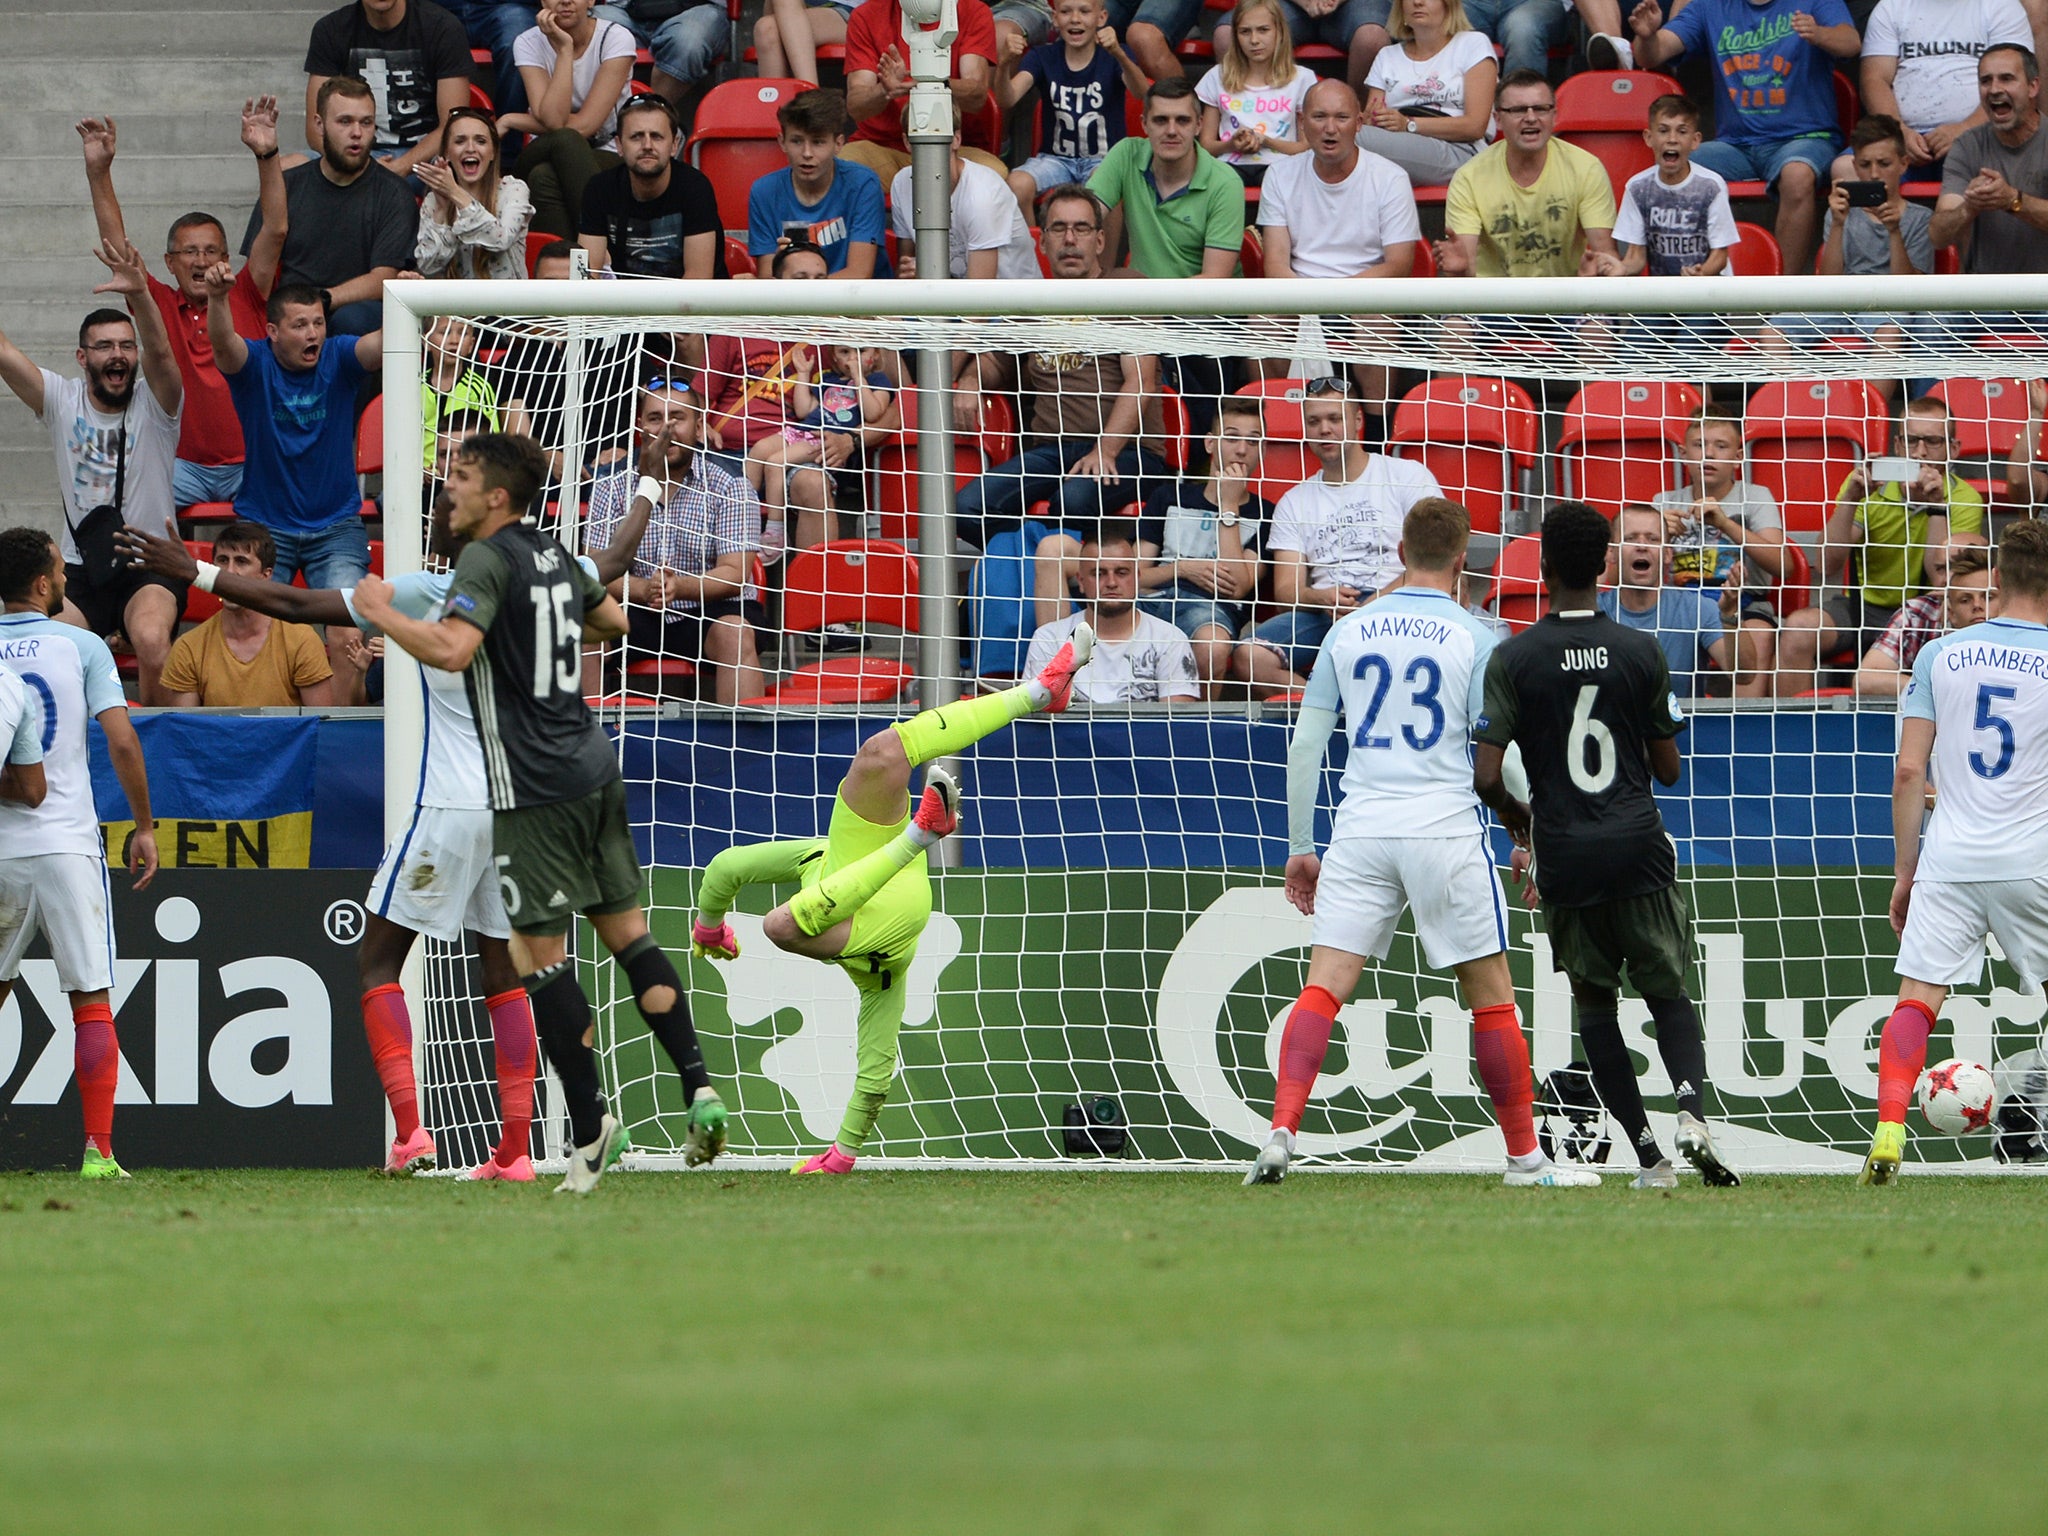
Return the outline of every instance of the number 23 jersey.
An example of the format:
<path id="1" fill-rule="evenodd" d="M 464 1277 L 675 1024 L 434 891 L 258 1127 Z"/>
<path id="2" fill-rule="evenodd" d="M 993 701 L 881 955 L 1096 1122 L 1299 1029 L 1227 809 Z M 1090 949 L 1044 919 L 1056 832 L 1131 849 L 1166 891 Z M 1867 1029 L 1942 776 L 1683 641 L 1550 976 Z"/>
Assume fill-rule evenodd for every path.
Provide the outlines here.
<path id="1" fill-rule="evenodd" d="M 1594 612 L 1563 617 L 1553 614 L 1495 649 L 1488 666 L 1476 739 L 1503 748 L 1519 742 L 1530 786 L 1538 885 L 1547 906 L 1582 907 L 1665 889 L 1676 881 L 1675 853 L 1652 792 L 1646 743 L 1676 736 L 1685 723 L 1671 694 L 1668 662 L 1655 639 Z"/>
<path id="2" fill-rule="evenodd" d="M 618 774 L 616 754 L 582 694 L 582 630 L 585 614 L 605 600 L 604 588 L 550 536 L 522 521 L 465 547 L 457 562 L 445 614 L 476 625 L 486 635 L 465 673 L 493 810 L 508 810 L 575 800 L 605 785 Z"/>
<path id="3" fill-rule="evenodd" d="M 1947 636 L 1921 649 L 1900 706 L 1901 719 L 1920 718 L 1936 723 L 1931 773 L 1938 795 L 1915 875 L 1922 880 L 1964 883 L 2040 878 L 2048 873 L 2048 627 L 2000 616 Z"/>

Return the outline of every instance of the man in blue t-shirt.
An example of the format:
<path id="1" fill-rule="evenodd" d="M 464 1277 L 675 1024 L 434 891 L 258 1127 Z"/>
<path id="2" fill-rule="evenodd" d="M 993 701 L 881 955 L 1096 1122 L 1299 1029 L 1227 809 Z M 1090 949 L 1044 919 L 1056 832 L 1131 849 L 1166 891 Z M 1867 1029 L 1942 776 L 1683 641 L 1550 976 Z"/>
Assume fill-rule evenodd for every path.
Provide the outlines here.
<path id="1" fill-rule="evenodd" d="M 206 273 L 209 336 L 218 368 L 225 378 L 245 439 L 245 470 L 235 507 L 238 516 L 268 528 L 277 547 L 274 578 L 287 583 L 302 572 L 309 587 L 349 589 L 369 572 L 369 544 L 361 521 L 354 452 L 355 403 L 361 381 L 381 368 L 381 331 L 365 336 L 328 336 L 325 304 L 319 290 L 302 285 L 280 285 L 268 297 L 266 338 L 247 341 L 235 333 L 229 299 L 234 274 L 224 262 Z"/>
<path id="2" fill-rule="evenodd" d="M 1626 627 L 1650 633 L 1666 654 L 1674 694 L 1688 698 L 1697 692 L 1696 676 L 1706 659 L 1726 670 L 1730 649 L 1716 596 L 1708 589 L 1670 586 L 1663 516 L 1655 508 L 1632 503 L 1621 510 L 1618 532 L 1618 584 L 1601 591 L 1596 602 L 1600 612 Z"/>
<path id="3" fill-rule="evenodd" d="M 757 181 L 749 192 L 748 247 L 761 278 L 771 277 L 774 255 L 798 233 L 824 253 L 830 277 L 852 279 L 895 276 L 885 246 L 887 210 L 880 178 L 868 167 L 835 157 L 846 144 L 850 123 L 843 92 L 814 88 L 797 94 L 778 109 L 779 144 L 790 165 Z"/>
<path id="4" fill-rule="evenodd" d="M 1658 0 L 1640 0 L 1630 16 L 1637 69 L 1654 70 L 1690 51 L 1711 53 L 1723 81 L 1716 140 L 1699 147 L 1693 162 L 1731 181 L 1758 180 L 1775 185 L 1779 205 L 1775 229 L 1786 273 L 1812 272 L 1823 186 L 1842 144 L 1833 85 L 1834 59 L 1855 59 L 1861 51 L 1861 39 L 1844 0 L 1694 0 L 1667 21 Z"/>

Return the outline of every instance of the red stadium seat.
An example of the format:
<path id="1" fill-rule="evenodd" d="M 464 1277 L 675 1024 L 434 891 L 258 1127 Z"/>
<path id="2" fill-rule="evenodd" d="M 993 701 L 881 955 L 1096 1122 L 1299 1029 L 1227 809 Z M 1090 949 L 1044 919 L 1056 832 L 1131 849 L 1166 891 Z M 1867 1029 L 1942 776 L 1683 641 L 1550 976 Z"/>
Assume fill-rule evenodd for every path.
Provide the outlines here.
<path id="1" fill-rule="evenodd" d="M 1410 391 L 1395 411 L 1388 446 L 1401 456 L 1424 465 L 1434 474 L 1446 495 L 1466 505 L 1474 532 L 1499 533 L 1508 506 L 1522 494 L 1537 465 L 1539 417 L 1527 393 L 1512 381 L 1460 375 L 1436 378 Z"/>
<path id="2" fill-rule="evenodd" d="M 1965 477 L 1982 492 L 2002 495 L 2004 488 L 2003 461 L 2024 431 L 2028 422 L 2027 384 L 2016 378 L 1994 379 L 1958 378 L 1936 382 L 1928 396 L 1945 402 L 1957 440 L 1957 458 L 1966 461 L 1981 461 L 1993 474 L 1983 477 Z"/>
<path id="3" fill-rule="evenodd" d="M 495 117 L 495 109 L 491 96 L 479 85 L 472 81 L 469 87 L 469 98 L 468 105 Z"/>
<path id="4" fill-rule="evenodd" d="M 1526 535 L 1506 541 L 1494 569 L 1496 587 L 1493 603 L 1495 612 L 1516 633 L 1522 632 L 1542 616 L 1545 591 L 1541 575 L 1541 541 L 1538 535 Z"/>
<path id="5" fill-rule="evenodd" d="M 1611 520 L 1625 502 L 1649 502 L 1656 494 L 1679 484 L 1676 454 L 1688 419 L 1701 405 L 1699 392 L 1687 384 L 1644 381 L 1598 381 L 1581 390 L 1567 405 L 1558 445 L 1562 494 L 1591 504 Z"/>
<path id="6" fill-rule="evenodd" d="M 1645 71 L 1589 71 L 1567 78 L 1556 90 L 1558 136 L 1601 159 L 1617 196 L 1630 176 L 1652 165 L 1654 157 L 1644 138 L 1650 104 L 1662 94 L 1683 94 L 1678 81 L 1667 74 Z"/>
<path id="7" fill-rule="evenodd" d="M 1321 464 L 1305 444 L 1302 417 L 1303 381 L 1296 379 L 1267 379 L 1243 385 L 1235 393 L 1261 399 L 1264 413 L 1264 437 L 1257 475 L 1252 485 L 1253 493 L 1272 503 L 1304 480 L 1321 473 Z"/>
<path id="8" fill-rule="evenodd" d="M 752 277 L 757 272 L 756 263 L 744 238 L 728 233 L 725 238 L 725 259 L 729 275 L 737 277 Z"/>
<path id="9" fill-rule="evenodd" d="M 1785 554 L 1784 570 L 1775 588 L 1774 604 L 1777 614 L 1782 617 L 1814 604 L 1811 564 L 1803 546 L 1796 539 L 1787 539 L 1784 546 Z"/>
<path id="10" fill-rule="evenodd" d="M 883 538 L 908 547 L 916 546 L 919 524 L 917 403 L 915 390 L 906 384 L 897 395 L 903 429 L 874 452 L 879 530 Z M 955 490 L 961 489 L 988 467 L 1016 456 L 1014 416 L 1006 399 L 996 394 L 983 398 L 982 429 L 979 434 L 954 434 Z"/>
<path id="11" fill-rule="evenodd" d="M 914 633 L 918 626 L 919 591 L 918 562 L 898 544 L 877 540 L 841 540 L 793 553 L 784 583 L 783 625 L 790 634 L 815 633 L 830 623 L 859 623 Z M 914 679 L 914 671 L 901 663 L 873 657 L 830 658 L 800 667 L 788 679 L 746 703 L 768 705 L 885 702 L 902 696 Z"/>
<path id="12" fill-rule="evenodd" d="M 220 612 L 223 600 L 214 594 L 203 592 L 194 584 L 188 588 L 182 620 L 189 623 L 200 623 Z M 191 540 L 184 540 L 185 546 L 196 561 L 210 558 L 210 546 Z"/>
<path id="13" fill-rule="evenodd" d="M 1191 419 L 1182 396 L 1169 385 L 1162 382 L 1158 388 L 1161 424 L 1162 455 L 1168 467 L 1176 472 L 1184 472 L 1190 462 L 1192 445 L 1192 430 Z"/>
<path id="14" fill-rule="evenodd" d="M 1265 274 L 1262 240 L 1256 227 L 1248 224 L 1245 230 L 1241 245 L 1240 260 L 1243 276 L 1250 278 L 1262 278 Z"/>
<path id="15" fill-rule="evenodd" d="M 363 412 L 357 423 L 355 458 L 355 471 L 359 476 L 381 474 L 384 467 L 384 424 L 381 404 L 373 401 Z"/>
<path id="16" fill-rule="evenodd" d="M 1298 444 L 1303 441 L 1302 406 L 1304 387 L 1301 379 L 1259 379 L 1236 390 L 1237 395 L 1258 397 L 1263 401 L 1265 434 L 1269 445 L 1277 441 Z"/>
<path id="17" fill-rule="evenodd" d="M 560 237 L 544 231 L 529 230 L 526 239 L 525 258 L 529 277 L 534 276 L 540 252 L 548 245 L 553 243 Z"/>
<path id="18" fill-rule="evenodd" d="M 1773 382 L 1760 388 L 1745 408 L 1743 435 L 1750 462 L 1750 479 L 1773 494 L 1788 534 L 1820 532 L 1832 509 L 1836 492 L 1849 471 L 1869 455 L 1886 452 L 1887 422 L 1883 401 L 1869 384 L 1859 381 Z"/>
<path id="19" fill-rule="evenodd" d="M 232 502 L 202 502 L 190 505 L 179 512 L 179 520 L 184 523 L 199 524 L 226 523 L 234 520 L 236 515 Z"/>
<path id="20" fill-rule="evenodd" d="M 1417 278 L 1435 278 L 1438 274 L 1431 243 L 1425 238 L 1414 242 L 1414 258 L 1410 276 Z"/>
<path id="21" fill-rule="evenodd" d="M 788 79 L 731 79 L 712 88 L 700 102 L 687 148 L 688 159 L 713 183 L 724 228 L 743 231 L 747 226 L 747 200 L 754 182 L 788 165 L 778 143 L 777 109 L 803 91 L 815 88 L 810 82 Z"/>
<path id="22" fill-rule="evenodd" d="M 1782 251 L 1773 234 L 1759 225 L 1749 222 L 1738 222 L 1739 243 L 1729 249 L 1729 274 L 1739 276 L 1780 276 L 1783 272 Z"/>

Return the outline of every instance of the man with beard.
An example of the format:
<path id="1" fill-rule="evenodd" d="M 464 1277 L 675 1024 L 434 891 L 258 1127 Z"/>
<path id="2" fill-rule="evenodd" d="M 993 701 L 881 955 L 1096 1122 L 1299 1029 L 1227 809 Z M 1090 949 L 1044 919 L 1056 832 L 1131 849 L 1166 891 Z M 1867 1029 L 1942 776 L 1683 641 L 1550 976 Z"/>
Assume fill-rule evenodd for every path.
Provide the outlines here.
<path id="1" fill-rule="evenodd" d="M 2048 136 L 2040 133 L 2040 65 L 2031 50 L 2007 43 L 1987 50 L 1978 62 L 1979 95 L 1987 121 L 1957 136 L 1945 162 L 1941 193 L 1930 225 L 1936 247 L 1967 246 L 1962 269 L 1969 273 L 2048 272 Z"/>
<path id="2" fill-rule="evenodd" d="M 316 150 L 322 146 L 322 121 L 315 107 L 327 79 L 344 75 L 364 80 L 378 91 L 374 151 L 384 165 L 402 177 L 435 152 L 448 114 L 469 100 L 470 47 L 459 19 L 431 0 L 356 0 L 322 17 L 313 28 L 304 65 L 307 76 L 306 139 Z"/>
<path id="3" fill-rule="evenodd" d="M 618 147 L 624 162 L 590 179 L 581 211 L 580 236 L 593 270 L 652 277 L 703 279 L 729 276 L 724 259 L 724 236 L 715 193 L 708 179 L 695 167 L 675 160 L 679 136 L 675 110 L 657 95 L 635 97 L 618 115 Z"/>
<path id="4" fill-rule="evenodd" d="M 243 449 L 240 428 L 206 334 L 208 302 L 203 273 L 230 254 L 224 225 L 211 214 L 191 211 L 170 226 L 164 258 L 171 284 L 149 277 L 149 293 L 164 320 L 184 384 L 185 404 L 173 482 L 174 499 L 180 509 L 202 502 L 232 500 L 241 482 Z M 274 96 L 247 99 L 241 113 L 241 138 L 256 160 L 265 225 L 231 291 L 237 330 L 246 337 L 263 335 L 263 304 L 277 276 L 288 221 L 277 135 L 278 105 Z M 126 244 L 125 220 L 111 178 L 117 135 L 114 118 L 84 119 L 75 126 L 83 143 L 88 186 L 101 239 Z"/>
<path id="5" fill-rule="evenodd" d="M 0 377 L 46 427 L 55 458 L 65 526 L 60 545 L 70 594 L 60 616 L 103 637 L 124 633 L 137 659 L 142 704 L 159 703 L 159 676 L 186 598 L 184 586 L 146 573 L 88 568 L 74 532 L 96 508 L 113 505 L 128 524 L 155 528 L 173 514 L 172 488 L 184 388 L 161 313 L 150 299 L 142 256 L 132 245 L 108 241 L 95 254 L 112 276 L 94 292 L 122 294 L 131 312 L 96 308 L 82 323 L 75 357 L 86 377 L 73 380 L 39 367 L 0 334 Z M 136 389 L 138 370 L 147 388 Z"/>
<path id="6" fill-rule="evenodd" d="M 372 159 L 377 131 L 376 101 L 368 83 L 346 75 L 334 75 L 319 88 L 316 100 L 322 147 L 320 158 L 292 167 L 284 176 L 289 225 L 279 277 L 283 284 L 309 287 L 325 294 L 331 329 L 338 334 L 368 334 L 380 327 L 383 284 L 411 262 L 416 240 L 418 209 L 402 178 Z M 263 224 L 260 206 L 252 217 L 242 248 L 249 255 Z"/>

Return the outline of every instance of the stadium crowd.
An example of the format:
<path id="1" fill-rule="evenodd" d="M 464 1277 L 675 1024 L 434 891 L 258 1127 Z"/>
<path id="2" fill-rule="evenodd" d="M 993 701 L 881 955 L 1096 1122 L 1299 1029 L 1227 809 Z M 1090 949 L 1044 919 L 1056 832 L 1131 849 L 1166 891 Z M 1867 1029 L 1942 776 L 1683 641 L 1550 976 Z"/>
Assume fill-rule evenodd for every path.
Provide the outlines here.
<path id="1" fill-rule="evenodd" d="M 2048 0 L 1680 0 L 1676 3 L 1544 0 L 1244 0 L 1208 34 L 1192 0 L 963 0 L 949 84 L 961 125 L 951 163 L 951 276 L 1051 283 L 1172 278 L 1967 273 L 2048 272 L 2048 146 L 2038 103 Z M 69 619 L 123 642 L 143 704 L 256 706 L 375 699 L 379 641 L 330 625 L 326 637 L 216 601 L 117 553 L 115 529 L 212 531 L 215 565 L 346 590 L 378 563 L 362 475 L 388 474 L 376 412 L 384 283 L 413 276 L 840 280 L 913 275 L 905 23 L 897 0 L 770 1 L 752 31 L 759 77 L 719 89 L 728 16 L 703 0 L 355 1 L 318 20 L 305 53 L 304 153 L 285 144 L 276 99 L 252 97 L 240 118 L 259 198 L 237 246 L 217 215 L 179 218 L 153 275 L 122 218 L 113 117 L 78 124 L 110 301 L 82 321 L 74 380 L 0 339 L 0 376 L 47 427 L 64 511 Z M 1015 675 L 1086 612 L 1100 637 L 1091 702 L 1163 702 L 1298 690 L 1331 620 L 1395 578 L 1394 534 L 1413 502 L 1448 490 L 1495 536 L 1541 504 L 1529 462 L 1488 494 L 1444 480 L 1401 411 L 1436 385 L 1400 370 L 1256 357 L 1110 355 L 958 351 L 950 417 L 971 460 L 956 506 L 964 552 L 986 556 L 972 590 L 979 671 Z M 584 397 L 617 405 L 568 467 L 559 344 L 512 329 L 443 319 L 426 336 L 422 478 L 429 494 L 469 432 L 526 432 L 586 490 L 586 541 L 603 544 L 627 512 L 642 457 L 665 442 L 664 501 L 617 593 L 633 625 L 603 691 L 690 685 L 727 704 L 764 696 L 769 654 L 796 655 L 773 621 L 778 598 L 834 576 L 834 541 L 876 534 L 914 544 L 907 359 L 888 349 L 688 334 L 597 347 Z M 1657 444 L 1606 441 L 1608 469 L 1650 452 L 1662 482 L 1567 486 L 1616 520 L 1607 611 L 1660 639 L 1681 689 L 1768 699 L 1829 687 L 1890 697 L 1922 644 L 1982 614 L 1990 515 L 2048 499 L 2048 386 L 2016 382 L 1991 443 L 1938 379 L 1853 386 L 1877 426 L 1817 509 L 1780 506 L 1751 463 L 1763 401 L 1675 394 Z M 1759 347 L 1892 347 L 1926 332 L 1927 316 L 1843 314 L 1761 327 Z M 1512 625 L 1513 538 L 1476 543 L 1472 609 Z M 1634 94 L 1641 134 L 1580 130 L 1588 82 Z M 811 626 L 825 649 L 860 647 L 859 618 Z M 699 168 L 695 151 L 738 141 L 757 153 Z M 1773 229 L 1737 222 L 1737 206 L 1769 201 Z M 844 88 L 811 85 L 836 58 Z"/>

